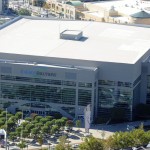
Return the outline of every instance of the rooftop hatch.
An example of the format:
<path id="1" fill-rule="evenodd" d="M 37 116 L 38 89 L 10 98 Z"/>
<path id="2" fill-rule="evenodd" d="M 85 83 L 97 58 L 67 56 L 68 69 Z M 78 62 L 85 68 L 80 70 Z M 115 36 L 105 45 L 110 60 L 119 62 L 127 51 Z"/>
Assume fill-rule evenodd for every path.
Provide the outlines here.
<path id="1" fill-rule="evenodd" d="M 72 40 L 76 40 L 77 41 L 81 39 L 82 37 L 82 33 L 83 35 L 82 31 L 78 30 L 64 30 L 64 31 L 60 33 L 60 39 Z"/>

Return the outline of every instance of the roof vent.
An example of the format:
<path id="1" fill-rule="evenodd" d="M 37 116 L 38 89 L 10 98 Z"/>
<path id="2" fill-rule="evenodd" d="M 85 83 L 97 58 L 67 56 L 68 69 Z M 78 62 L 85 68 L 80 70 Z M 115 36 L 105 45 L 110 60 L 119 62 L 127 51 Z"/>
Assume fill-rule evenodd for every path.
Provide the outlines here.
<path id="1" fill-rule="evenodd" d="M 64 31 L 60 33 L 60 39 L 72 40 L 79 41 L 82 37 L 83 34 L 82 31 L 78 30 L 64 30 Z"/>

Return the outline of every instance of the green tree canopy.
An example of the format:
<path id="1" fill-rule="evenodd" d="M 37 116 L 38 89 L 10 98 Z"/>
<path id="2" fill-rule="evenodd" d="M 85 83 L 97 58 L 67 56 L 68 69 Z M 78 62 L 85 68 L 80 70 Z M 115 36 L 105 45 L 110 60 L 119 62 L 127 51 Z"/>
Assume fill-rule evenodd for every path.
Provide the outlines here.
<path id="1" fill-rule="evenodd" d="M 79 148 L 81 149 L 79 150 L 104 150 L 104 145 L 102 141 L 102 140 L 97 139 L 91 136 L 92 137 L 85 138 L 84 142 L 80 144 Z"/>
<path id="2" fill-rule="evenodd" d="M 41 129 L 42 133 L 44 133 L 45 134 L 49 132 L 49 127 L 45 125 L 45 127 L 44 125 Z"/>
<path id="3" fill-rule="evenodd" d="M 39 133 L 39 129 L 38 128 L 34 128 L 31 130 L 31 134 L 36 138 L 37 138 L 37 136 Z"/>
<path id="4" fill-rule="evenodd" d="M 21 141 L 18 145 L 18 147 L 22 150 L 24 150 L 22 149 L 26 147 L 26 142 L 25 141 Z"/>
<path id="5" fill-rule="evenodd" d="M 42 135 L 40 135 L 37 139 L 37 140 L 41 147 L 42 147 L 43 143 L 44 143 L 44 139 Z"/>
<path id="6" fill-rule="evenodd" d="M 47 121 L 52 121 L 53 119 L 53 117 L 51 116 L 46 116 L 45 119 L 46 117 Z"/>
<path id="7" fill-rule="evenodd" d="M 26 130 L 26 129 L 22 131 L 22 134 L 23 138 L 27 138 L 30 134 L 29 130 Z"/>
<path id="8" fill-rule="evenodd" d="M 7 131 L 9 132 L 13 130 L 15 128 L 16 124 L 14 121 L 10 120 L 8 120 L 7 123 Z"/>
<path id="9" fill-rule="evenodd" d="M 26 116 L 25 121 L 31 122 L 33 120 L 29 117 L 27 117 Z"/>
<path id="10" fill-rule="evenodd" d="M 5 124 L 5 121 L 0 119 L 0 127 Z"/>
<path id="11" fill-rule="evenodd" d="M 107 144 L 108 142 L 109 147 L 113 148 L 114 149 L 121 149 L 131 147 L 135 147 L 139 146 L 146 145 L 149 143 L 150 139 L 150 135 L 146 134 L 148 133 L 146 132 L 141 128 L 137 129 L 135 129 L 129 132 L 115 132 L 115 134 L 114 134 L 109 138 Z"/>
<path id="12" fill-rule="evenodd" d="M 35 121 L 39 122 L 43 117 L 41 116 L 36 116 L 35 119 Z"/>
<path id="13" fill-rule="evenodd" d="M 80 128 L 81 126 L 81 121 L 80 120 L 76 120 L 76 127 Z"/>
<path id="14" fill-rule="evenodd" d="M 34 120 L 36 116 L 39 116 L 35 113 L 31 113 L 30 117 L 31 117 L 32 120 Z"/>
<path id="15" fill-rule="evenodd" d="M 58 150 L 72 150 L 71 146 L 69 144 L 65 144 L 67 143 L 67 137 L 65 136 L 60 136 L 59 139 L 59 143 L 56 147 L 55 149 Z"/>
<path id="16" fill-rule="evenodd" d="M 34 127 L 34 125 L 32 124 L 27 124 L 25 128 L 27 130 L 30 132 L 31 132 L 31 131 Z"/>
<path id="17" fill-rule="evenodd" d="M 48 121 L 48 123 L 47 121 L 45 125 L 49 127 L 50 129 L 52 127 L 53 123 L 52 121 Z"/>
<path id="18" fill-rule="evenodd" d="M 41 118 L 40 121 L 43 125 L 44 124 L 47 122 L 47 119 L 45 118 Z"/>
<path id="19" fill-rule="evenodd" d="M 51 134 L 54 134 L 59 131 L 59 127 L 57 125 L 53 125 L 51 129 Z"/>
<path id="20" fill-rule="evenodd" d="M 10 119 L 15 122 L 17 121 L 17 117 L 15 116 L 11 116 L 11 118 Z"/>
<path id="21" fill-rule="evenodd" d="M 31 16 L 31 12 L 28 10 L 24 8 L 20 8 L 22 9 L 19 9 L 18 14 L 20 15 Z"/>
<path id="22" fill-rule="evenodd" d="M 17 112 L 15 115 L 15 116 L 17 119 L 18 120 L 22 118 L 23 113 L 21 112 Z"/>
<path id="23" fill-rule="evenodd" d="M 10 132 L 9 135 L 9 139 L 13 141 L 14 140 L 17 138 L 17 133 L 15 132 Z"/>
<path id="24" fill-rule="evenodd" d="M 70 128 L 70 130 L 73 126 L 73 121 L 72 120 L 68 120 L 66 123 L 66 126 Z"/>

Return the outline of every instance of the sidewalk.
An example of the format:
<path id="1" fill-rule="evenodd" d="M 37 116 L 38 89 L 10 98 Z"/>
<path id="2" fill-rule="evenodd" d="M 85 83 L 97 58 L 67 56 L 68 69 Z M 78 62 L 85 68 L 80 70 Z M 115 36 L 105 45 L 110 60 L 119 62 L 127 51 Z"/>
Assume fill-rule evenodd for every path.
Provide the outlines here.
<path id="1" fill-rule="evenodd" d="M 135 127 L 139 127 L 142 123 L 144 126 L 150 125 L 150 120 L 146 120 L 148 121 L 142 121 L 128 122 L 117 124 L 108 125 L 104 124 L 99 125 L 91 126 L 92 129 L 95 129 L 102 130 L 110 132 L 123 131 L 127 131 L 127 125 Z"/>

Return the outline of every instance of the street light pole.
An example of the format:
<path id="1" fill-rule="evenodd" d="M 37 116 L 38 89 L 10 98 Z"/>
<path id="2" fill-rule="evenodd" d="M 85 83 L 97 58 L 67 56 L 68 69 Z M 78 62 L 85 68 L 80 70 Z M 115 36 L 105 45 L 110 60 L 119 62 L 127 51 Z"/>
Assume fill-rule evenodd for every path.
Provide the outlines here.
<path id="1" fill-rule="evenodd" d="M 21 132 L 21 142 L 23 138 L 22 139 L 23 135 L 23 127 L 22 125 Z M 23 108 L 22 110 L 22 122 L 23 120 Z"/>
<path id="2" fill-rule="evenodd" d="M 50 140 L 48 138 L 48 150 L 52 149 L 50 147 Z"/>
<path id="3" fill-rule="evenodd" d="M 5 146 L 5 150 L 7 150 L 7 107 L 6 109 L 6 137 Z"/>

